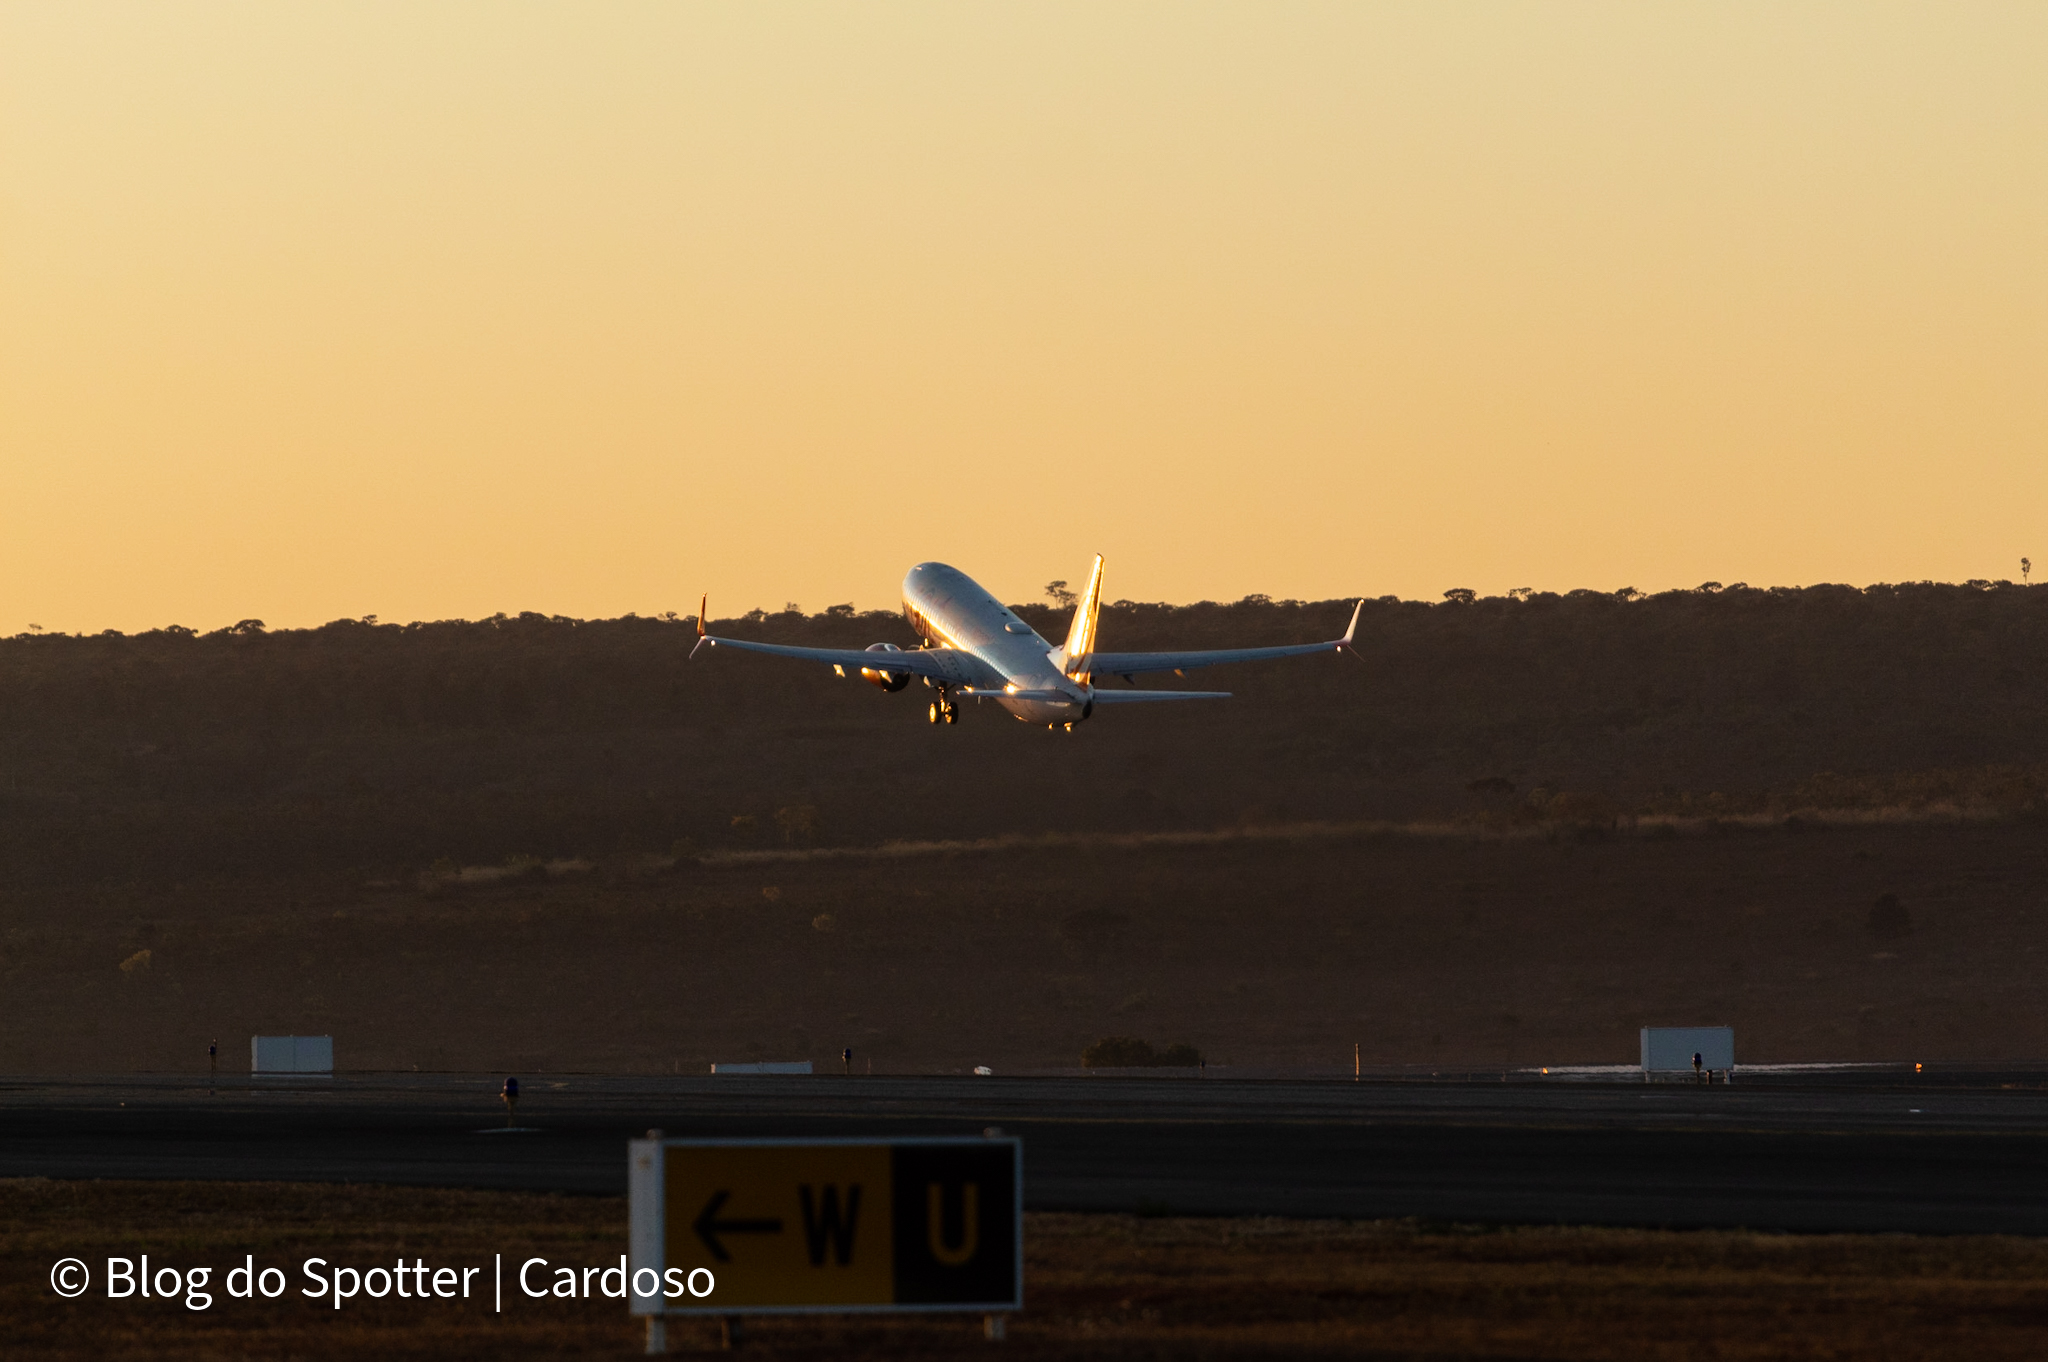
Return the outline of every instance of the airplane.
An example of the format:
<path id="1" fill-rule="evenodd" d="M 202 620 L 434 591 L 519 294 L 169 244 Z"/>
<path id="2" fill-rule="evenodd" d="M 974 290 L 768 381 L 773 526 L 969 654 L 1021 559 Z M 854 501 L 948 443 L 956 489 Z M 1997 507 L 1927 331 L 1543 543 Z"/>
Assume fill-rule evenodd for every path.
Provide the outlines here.
<path id="1" fill-rule="evenodd" d="M 1099 688 L 1092 681 L 1097 676 L 1122 676 L 1128 684 L 1140 673 L 1175 672 L 1206 666 L 1351 650 L 1363 602 L 1359 602 L 1343 637 L 1328 642 L 1235 649 L 1178 652 L 1118 653 L 1095 651 L 1104 559 L 1099 553 L 1076 607 L 1066 642 L 1057 648 L 962 571 L 939 562 L 920 563 L 907 573 L 902 590 L 904 616 L 925 642 L 918 650 L 906 651 L 891 643 L 876 643 L 863 650 L 800 647 L 710 636 L 706 631 L 708 595 L 700 609 L 692 658 L 704 647 L 727 647 L 827 664 L 842 678 L 852 670 L 887 693 L 902 691 L 915 675 L 938 694 L 927 710 L 930 723 L 956 724 L 960 699 L 990 700 L 1020 720 L 1070 731 L 1099 705 L 1229 698 L 1230 692 Z"/>

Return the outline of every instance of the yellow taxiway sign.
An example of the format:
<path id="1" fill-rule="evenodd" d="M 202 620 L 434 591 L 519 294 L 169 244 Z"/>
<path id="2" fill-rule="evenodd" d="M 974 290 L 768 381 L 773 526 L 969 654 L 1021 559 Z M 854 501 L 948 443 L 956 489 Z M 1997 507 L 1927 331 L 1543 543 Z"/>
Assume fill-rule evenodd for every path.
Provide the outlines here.
<path id="1" fill-rule="evenodd" d="M 634 1312 L 646 1314 L 896 1310 L 1012 1311 L 1021 1308 L 1021 1145 L 1011 1137 L 890 1141 L 634 1141 L 628 1151 Z"/>

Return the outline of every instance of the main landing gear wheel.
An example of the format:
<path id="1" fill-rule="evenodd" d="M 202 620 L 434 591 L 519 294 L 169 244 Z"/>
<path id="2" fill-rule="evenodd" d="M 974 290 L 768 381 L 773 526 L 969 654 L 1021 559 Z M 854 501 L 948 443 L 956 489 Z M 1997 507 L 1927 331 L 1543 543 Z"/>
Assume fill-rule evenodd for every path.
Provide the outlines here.
<path id="1" fill-rule="evenodd" d="M 943 722 L 949 725 L 957 723 L 958 707 L 948 706 L 942 713 Z"/>
<path id="2" fill-rule="evenodd" d="M 933 702 L 929 707 L 928 716 L 930 723 L 937 724 L 940 722 L 941 714 L 940 706 L 937 702 Z"/>

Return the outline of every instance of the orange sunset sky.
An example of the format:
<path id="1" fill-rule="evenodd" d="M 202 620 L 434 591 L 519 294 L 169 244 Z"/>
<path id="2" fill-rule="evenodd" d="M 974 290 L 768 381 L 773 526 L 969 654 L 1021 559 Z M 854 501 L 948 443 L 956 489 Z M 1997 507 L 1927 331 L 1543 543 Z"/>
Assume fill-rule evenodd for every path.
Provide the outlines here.
<path id="1" fill-rule="evenodd" d="M 0 9 L 0 633 L 232 623 L 680 611 L 853 603 L 892 608 L 906 567 L 939 557 L 1016 601 L 1108 554 L 1108 595 L 1148 600 L 1547 589 L 2007 578 L 2048 542 L 2048 4 L 374 4 L 11 4 Z"/>

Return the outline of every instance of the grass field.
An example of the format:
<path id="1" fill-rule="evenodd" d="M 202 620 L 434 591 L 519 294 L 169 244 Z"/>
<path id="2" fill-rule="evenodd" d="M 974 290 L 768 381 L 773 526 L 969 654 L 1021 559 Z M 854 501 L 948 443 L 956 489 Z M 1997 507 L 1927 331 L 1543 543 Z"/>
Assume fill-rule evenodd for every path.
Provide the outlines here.
<path id="1" fill-rule="evenodd" d="M 223 1066 L 241 1065 L 250 1034 L 331 1034 L 345 1070 L 704 1073 L 711 1061 L 810 1059 L 834 1067 L 843 1046 L 877 1073 L 1073 1066 L 1091 1041 L 1114 1034 L 1195 1046 L 1214 1064 L 1349 1067 L 1356 1044 L 1366 1064 L 1629 1063 L 1641 1025 L 1701 1021 L 1735 1026 L 1743 1062 L 2003 1060 L 2048 1054 L 2048 1015 L 2039 1007 L 2039 962 L 2048 946 L 2048 840 L 2034 824 L 2010 821 L 1572 837 L 1412 832 L 1012 847 L 978 852 L 754 861 L 482 884 L 441 892 L 414 882 L 219 882 L 154 895 L 134 886 L 0 890 L 0 1072 L 204 1071 L 207 1040 L 223 1038 Z M 1911 910 L 1904 935 L 1873 934 L 1872 904 L 1890 893 Z"/>
<path id="2" fill-rule="evenodd" d="M 978 1318 L 749 1320 L 743 1351 L 760 1358 L 1041 1357 L 1681 1359 L 2038 1358 L 2048 1351 L 2048 1242 L 2001 1237 L 1813 1236 L 1259 1219 L 1225 1220 L 1041 1214 L 1026 1217 L 1027 1305 L 1000 1346 L 982 1341 Z M 641 1352 L 642 1334 L 618 1300 L 509 1300 L 494 1314 L 487 1286 L 492 1257 L 600 1267 L 623 1251 L 626 1206 L 618 1199 L 357 1186 L 46 1181 L 0 1180 L 0 1310 L 9 1358 L 625 1357 Z M 363 1267 L 405 1260 L 485 1269 L 470 1300 L 305 1300 L 299 1264 L 311 1257 Z M 213 1266 L 211 1307 L 193 1311 L 177 1300 L 106 1299 L 101 1274 L 106 1258 L 148 1255 L 152 1268 Z M 220 1280 L 247 1256 L 289 1270 L 290 1284 L 276 1301 L 227 1299 Z M 74 1302 L 58 1299 L 48 1283 L 52 1264 L 69 1255 L 93 1265 L 92 1289 Z M 677 1353 L 717 1348 L 716 1326 L 694 1321 L 670 1331 Z"/>

